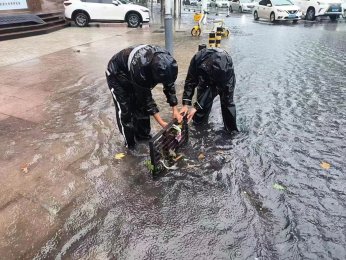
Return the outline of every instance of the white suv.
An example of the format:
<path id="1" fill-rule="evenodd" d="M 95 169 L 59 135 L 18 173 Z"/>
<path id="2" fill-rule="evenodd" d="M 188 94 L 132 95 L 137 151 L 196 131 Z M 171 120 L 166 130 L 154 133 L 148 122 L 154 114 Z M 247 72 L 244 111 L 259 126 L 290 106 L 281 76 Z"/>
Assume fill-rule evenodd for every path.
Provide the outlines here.
<path id="1" fill-rule="evenodd" d="M 342 7 L 342 0 L 295 0 L 295 4 L 299 6 L 301 8 L 306 19 L 311 21 L 315 20 L 316 15 L 317 16 L 329 16 L 332 21 L 336 20 L 339 16 L 343 14 Z"/>
<path id="2" fill-rule="evenodd" d="M 64 0 L 65 13 L 65 17 L 68 19 L 74 20 L 77 26 L 81 27 L 85 27 L 91 22 L 122 22 L 126 21 L 128 24 L 128 26 L 134 28 L 139 26 L 143 23 L 148 23 L 150 19 L 149 9 L 145 7 L 137 5 L 131 4 L 124 4 L 117 0 Z"/>

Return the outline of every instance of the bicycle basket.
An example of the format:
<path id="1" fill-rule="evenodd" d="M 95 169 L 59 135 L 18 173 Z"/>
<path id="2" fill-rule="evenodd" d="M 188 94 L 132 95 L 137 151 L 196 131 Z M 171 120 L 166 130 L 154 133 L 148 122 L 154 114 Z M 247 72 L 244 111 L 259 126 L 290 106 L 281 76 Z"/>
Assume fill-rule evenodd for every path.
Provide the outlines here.
<path id="1" fill-rule="evenodd" d="M 169 164 L 172 151 L 174 152 L 185 144 L 187 143 L 189 134 L 188 135 L 188 130 L 187 117 L 185 116 L 181 124 L 178 124 L 176 120 L 172 120 L 169 124 L 152 138 L 149 142 L 151 162 L 151 170 L 154 175 L 156 175 L 162 172 L 166 169 L 167 165 L 164 165 L 165 162 Z M 177 127 L 181 128 L 178 132 Z"/>
<path id="2" fill-rule="evenodd" d="M 198 22 L 202 19 L 203 15 L 202 13 L 195 13 L 194 16 L 194 21 L 197 22 Z"/>

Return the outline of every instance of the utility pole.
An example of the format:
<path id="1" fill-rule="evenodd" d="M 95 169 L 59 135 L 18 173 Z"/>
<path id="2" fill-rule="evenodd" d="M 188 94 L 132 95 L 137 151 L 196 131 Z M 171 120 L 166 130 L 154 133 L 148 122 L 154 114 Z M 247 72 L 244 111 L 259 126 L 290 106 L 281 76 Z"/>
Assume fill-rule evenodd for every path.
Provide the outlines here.
<path id="1" fill-rule="evenodd" d="M 165 48 L 169 51 L 172 56 L 173 54 L 173 23 L 172 12 L 172 8 L 171 6 L 172 0 L 165 0 Z"/>
<path id="2" fill-rule="evenodd" d="M 203 25 L 205 25 L 207 20 L 207 14 L 205 13 L 205 15 L 204 12 L 206 12 L 207 12 L 208 8 L 207 5 L 208 1 L 206 0 L 201 0 L 201 5 L 202 3 L 201 8 L 201 12 L 204 14 L 203 23 Z"/>

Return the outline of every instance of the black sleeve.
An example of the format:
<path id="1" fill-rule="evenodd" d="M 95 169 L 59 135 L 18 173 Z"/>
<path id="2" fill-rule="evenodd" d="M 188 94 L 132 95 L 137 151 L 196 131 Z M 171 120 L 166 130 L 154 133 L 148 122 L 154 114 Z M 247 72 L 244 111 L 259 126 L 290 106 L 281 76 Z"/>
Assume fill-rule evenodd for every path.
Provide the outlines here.
<path id="1" fill-rule="evenodd" d="M 185 82 L 183 95 L 182 100 L 182 104 L 185 105 L 191 105 L 192 103 L 192 98 L 194 94 L 196 86 L 198 85 L 198 78 L 196 68 L 196 60 L 195 62 L 196 56 L 194 56 L 191 61 L 190 64 L 187 76 Z"/>
<path id="2" fill-rule="evenodd" d="M 167 99 L 167 103 L 172 107 L 177 105 L 178 103 L 176 95 L 176 91 L 175 86 L 174 84 L 170 84 L 168 85 L 164 85 L 163 90 L 164 93 Z"/>

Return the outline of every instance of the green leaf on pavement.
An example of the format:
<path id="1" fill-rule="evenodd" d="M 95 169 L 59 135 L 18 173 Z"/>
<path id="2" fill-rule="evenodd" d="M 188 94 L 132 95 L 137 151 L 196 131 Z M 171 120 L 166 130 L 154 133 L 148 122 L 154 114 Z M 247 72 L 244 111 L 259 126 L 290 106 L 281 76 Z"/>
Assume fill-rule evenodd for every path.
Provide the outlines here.
<path id="1" fill-rule="evenodd" d="M 275 183 L 273 186 L 274 189 L 282 191 L 285 190 L 285 187 L 279 184 Z"/>

